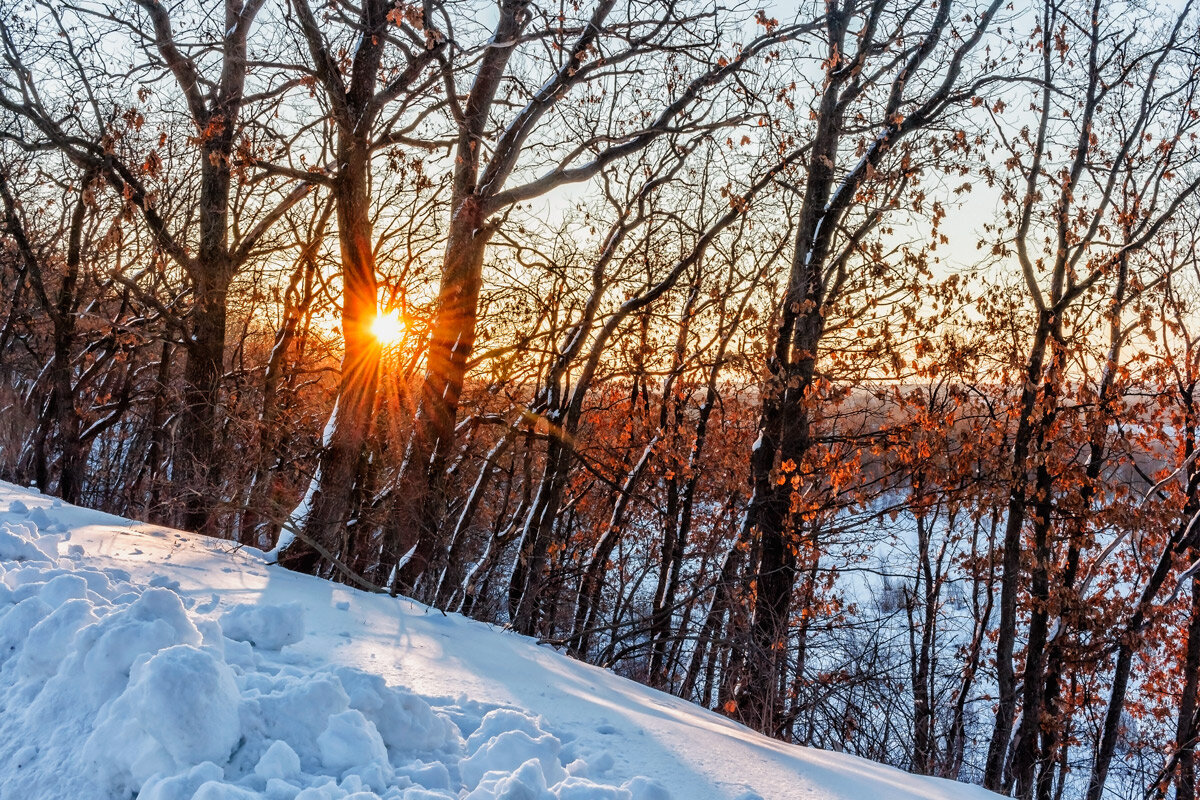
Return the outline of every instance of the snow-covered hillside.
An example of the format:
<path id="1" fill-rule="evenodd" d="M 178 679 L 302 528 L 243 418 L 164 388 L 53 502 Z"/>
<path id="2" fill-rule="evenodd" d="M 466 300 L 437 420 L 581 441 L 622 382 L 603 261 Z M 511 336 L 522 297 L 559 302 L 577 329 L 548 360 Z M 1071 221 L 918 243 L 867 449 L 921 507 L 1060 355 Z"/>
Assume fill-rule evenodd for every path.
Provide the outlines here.
<path id="1" fill-rule="evenodd" d="M 0 798 L 139 798 L 143 800 L 398 798 L 405 800 L 664 800 L 830 798 L 887 800 L 995 797 L 975 787 L 919 777 L 847 756 L 789 746 L 760 736 L 713 713 L 573 660 L 522 637 L 412 603 L 366 593 L 265 565 L 261 554 L 212 540 L 68 506 L 36 492 L 0 484 Z"/>

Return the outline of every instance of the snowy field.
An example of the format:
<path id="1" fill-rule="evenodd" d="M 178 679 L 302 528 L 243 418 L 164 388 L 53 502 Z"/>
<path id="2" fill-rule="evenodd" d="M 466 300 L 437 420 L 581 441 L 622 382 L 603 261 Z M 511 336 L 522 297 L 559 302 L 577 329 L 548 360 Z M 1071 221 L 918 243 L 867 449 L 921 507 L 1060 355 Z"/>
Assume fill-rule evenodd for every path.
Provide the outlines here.
<path id="1" fill-rule="evenodd" d="M 713 799 L 948 800 L 995 797 L 975 787 L 923 778 L 856 758 L 777 743 L 693 705 L 573 660 L 526 639 L 476 622 L 265 565 L 258 551 L 69 506 L 35 492 L 0 482 L 0 800 L 138 798 L 142 800 L 376 800 L 702 800 Z"/>

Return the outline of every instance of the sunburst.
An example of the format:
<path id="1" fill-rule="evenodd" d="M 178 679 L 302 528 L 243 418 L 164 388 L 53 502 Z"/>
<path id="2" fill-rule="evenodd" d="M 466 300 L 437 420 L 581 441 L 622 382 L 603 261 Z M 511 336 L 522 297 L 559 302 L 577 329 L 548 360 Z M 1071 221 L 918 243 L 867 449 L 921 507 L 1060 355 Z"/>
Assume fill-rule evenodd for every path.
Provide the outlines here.
<path id="1" fill-rule="evenodd" d="M 406 325 L 398 310 L 381 311 L 371 323 L 371 333 L 380 344 L 386 347 L 398 345 L 404 337 L 406 332 Z"/>

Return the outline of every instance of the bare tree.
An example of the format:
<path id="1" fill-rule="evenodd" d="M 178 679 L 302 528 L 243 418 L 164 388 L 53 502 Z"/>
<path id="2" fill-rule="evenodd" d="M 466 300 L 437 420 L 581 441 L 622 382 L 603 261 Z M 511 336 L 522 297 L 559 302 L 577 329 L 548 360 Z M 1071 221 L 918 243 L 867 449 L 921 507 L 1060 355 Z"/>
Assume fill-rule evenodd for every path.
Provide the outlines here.
<path id="1" fill-rule="evenodd" d="M 363 470 L 378 385 L 379 346 L 370 329 L 379 305 L 372 189 L 373 159 L 387 143 L 406 139 L 406 127 L 428 109 L 416 102 L 438 82 L 438 75 L 427 70 L 444 48 L 445 38 L 428 26 L 430 7 L 406 21 L 388 0 L 364 0 L 346 21 L 345 32 L 354 38 L 353 55 L 348 61 L 338 56 L 307 0 L 297 0 L 292 4 L 316 80 L 322 89 L 333 131 L 333 167 L 318 180 L 329 185 L 333 194 L 341 258 L 343 355 L 340 384 L 317 474 L 300 506 L 293 512 L 289 527 L 301 537 L 285 544 L 279 560 L 290 567 L 310 569 L 320 560 L 322 550 L 338 560 L 347 559 L 358 569 L 368 556 L 364 536 L 351 537 L 350 522 L 363 501 Z M 296 170 L 273 167 L 288 174 Z"/>
<path id="2" fill-rule="evenodd" d="M 769 25 L 769 30 L 730 54 L 722 54 L 713 25 L 725 10 L 692 9 L 672 3 L 651 5 L 649 15 L 634 6 L 617 13 L 617 3 L 603 0 L 565 24 L 543 19 L 525 0 L 505 0 L 483 47 L 455 41 L 440 59 L 456 136 L 450 216 L 440 284 L 416 426 L 398 484 L 404 488 L 399 510 L 384 532 L 384 565 L 404 565 L 395 571 L 394 591 L 411 590 L 440 543 L 439 522 L 445 506 L 444 474 L 455 445 L 455 424 L 464 381 L 477 334 L 479 297 L 487 246 L 509 212 L 566 184 L 583 182 L 596 176 L 608 165 L 637 154 L 668 135 L 678 137 L 725 125 L 724 108 L 712 99 L 719 86 L 731 84 L 744 67 L 806 27 Z M 641 86 L 637 76 L 653 72 L 665 74 L 666 87 Z M 668 100 L 645 109 L 646 100 L 665 88 Z M 589 98 L 583 107 L 565 102 L 569 96 Z M 456 87 L 465 82 L 469 88 L 462 103 Z M 534 55 L 548 45 L 550 57 Z M 628 116 L 617 109 L 637 109 Z"/>
<path id="3" fill-rule="evenodd" d="M 934 125 L 1000 75 L 968 81 L 963 76 L 1001 5 L 998 1 L 977 9 L 957 11 L 949 1 L 932 7 L 895 8 L 886 3 L 854 4 L 827 5 L 822 18 L 825 53 L 821 85 L 811 108 L 815 117 L 801 207 L 797 209 L 791 265 L 777 314 L 778 323 L 762 396 L 759 435 L 751 459 L 753 493 L 743 521 L 747 537 L 753 536 L 758 560 L 751 566 L 755 587 L 752 617 L 739 669 L 730 670 L 726 682 L 733 690 L 736 717 L 754 728 L 774 732 L 780 703 L 778 687 L 791 598 L 796 576 L 796 552 L 804 533 L 803 513 L 794 508 L 792 474 L 813 446 L 809 404 L 829 306 L 837 300 L 863 240 L 879 222 L 908 177 L 909 165 L 888 166 L 903 139 Z"/>
<path id="4" fill-rule="evenodd" d="M 146 0 L 131 6 L 113 10 L 102 4 L 83 6 L 68 12 L 48 3 L 38 3 L 36 17 L 13 15 L 0 27 L 7 73 L 0 89 L 0 105 L 13 117 L 6 136 L 29 148 L 54 147 L 86 173 L 97 176 L 125 201 L 128 212 L 140 216 L 160 252 L 177 264 L 186 276 L 192 296 L 184 342 L 184 408 L 179 427 L 174 473 L 184 501 L 181 525 L 210 533 L 219 467 L 214 458 L 225 354 L 228 290 L 233 279 L 274 223 L 314 185 L 306 177 L 232 240 L 231 191 L 237 170 L 246 161 L 243 109 L 274 99 L 288 87 L 267 85 L 262 92 L 247 93 L 248 41 L 263 0 L 224 3 L 219 18 L 207 20 L 205 34 L 182 45 L 174 33 L 171 9 L 156 0 Z M 174 193 L 156 146 L 135 141 L 142 117 L 132 96 L 105 96 L 118 82 L 97 54 L 120 35 L 144 60 L 139 69 L 159 89 L 167 73 L 193 127 L 198 186 L 194 189 L 195 217 L 166 219 L 159 211 L 160 196 Z M 58 30 L 59 38 L 43 45 L 35 30 L 42 24 Z M 122 117 L 111 109 L 132 109 Z"/>
<path id="5" fill-rule="evenodd" d="M 1008 195 L 1016 207 L 1011 243 L 1037 316 L 1024 367 L 1017 428 L 1012 441 L 1010 493 L 1005 521 L 997 651 L 999 699 L 985 773 L 985 785 L 996 790 L 1015 784 L 1018 796 L 1029 797 L 1034 790 L 1039 732 L 1047 691 L 1043 673 L 1051 621 L 1048 600 L 1053 580 L 1051 542 L 1057 479 L 1045 452 L 1059 412 L 1067 349 L 1063 327 L 1092 291 L 1116 276 L 1116 309 L 1122 305 L 1127 263 L 1200 187 L 1196 180 L 1172 181 L 1173 174 L 1196 158 L 1188 146 L 1154 147 L 1145 137 L 1161 124 L 1185 137 L 1196 121 L 1178 113 L 1177 104 L 1194 94 L 1193 78 L 1176 78 L 1174 62 L 1189 58 L 1180 49 L 1191 12 L 1185 7 L 1160 43 L 1149 44 L 1128 27 L 1120 38 L 1108 35 L 1103 27 L 1112 24 L 1095 2 L 1087 11 L 1046 4 L 1038 25 L 1040 66 L 1037 128 L 1006 141 L 1020 177 Z M 1018 636 L 1018 594 L 1027 581 L 1035 605 L 1029 624 L 1023 677 L 1021 727 L 1013 741 L 1018 685 L 1013 652 Z M 1115 735 L 1115 727 L 1097 757 L 1089 799 L 1097 800 Z M 1050 153 L 1060 139 L 1069 143 L 1070 160 L 1054 165 Z M 1024 543 L 1025 523 L 1033 519 L 1032 543 Z M 1032 566 L 1028 579 L 1023 575 L 1022 561 L 1027 552 Z M 1055 91 L 1073 83 L 1070 100 Z M 1110 361 L 1119 353 L 1120 338 L 1114 339 Z M 1115 124 L 1103 125 L 1104 109 Z M 1071 106 L 1067 115 L 1058 107 L 1061 101 Z M 1062 54 L 1077 51 L 1082 55 L 1071 60 Z M 1118 676 L 1114 699 L 1122 693 Z"/>

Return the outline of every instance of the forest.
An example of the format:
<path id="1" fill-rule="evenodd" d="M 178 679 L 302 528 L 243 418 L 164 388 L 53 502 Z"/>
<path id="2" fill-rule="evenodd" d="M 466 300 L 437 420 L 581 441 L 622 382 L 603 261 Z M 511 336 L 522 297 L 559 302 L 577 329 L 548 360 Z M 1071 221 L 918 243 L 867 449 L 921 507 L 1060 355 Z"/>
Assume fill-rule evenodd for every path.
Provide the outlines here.
<path id="1" fill-rule="evenodd" d="M 721 713 L 767 735 L 1036 799 L 1196 798 L 1200 691 L 1200 11 L 1191 0 L 800 0 L 767 8 L 710 0 L 0 0 L 0 478 L 89 507 L 254 547 L 287 568 L 493 623 Z"/>

